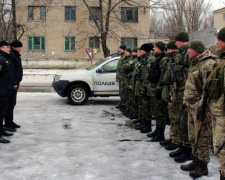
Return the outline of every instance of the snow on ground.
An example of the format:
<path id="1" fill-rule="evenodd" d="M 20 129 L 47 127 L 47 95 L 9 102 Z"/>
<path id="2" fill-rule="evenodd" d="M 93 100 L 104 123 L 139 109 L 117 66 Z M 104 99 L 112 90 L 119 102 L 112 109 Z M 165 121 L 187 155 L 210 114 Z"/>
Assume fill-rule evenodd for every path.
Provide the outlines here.
<path id="1" fill-rule="evenodd" d="M 92 98 L 86 105 L 80 106 L 73 106 L 67 103 L 67 100 L 60 97 L 55 93 L 18 93 L 18 102 L 15 111 L 15 122 L 23 126 L 10 138 L 11 144 L 0 144 L 1 152 L 0 175 L 0 179 L 11 180 L 41 180 L 45 179 L 50 180 L 145 180 L 187 180 L 191 179 L 187 173 L 179 169 L 181 164 L 175 163 L 173 159 L 168 156 L 168 152 L 157 143 L 149 142 L 145 134 L 139 132 L 124 125 L 126 118 L 114 107 L 118 102 L 119 98 Z M 200 180 L 219 180 L 218 163 L 216 159 L 212 154 L 209 166 L 209 175 L 198 179 Z M 121 139 L 126 139 L 141 140 L 139 141 L 128 141 L 120 142 Z M 166 130 L 166 136 L 168 137 L 169 126 Z"/>

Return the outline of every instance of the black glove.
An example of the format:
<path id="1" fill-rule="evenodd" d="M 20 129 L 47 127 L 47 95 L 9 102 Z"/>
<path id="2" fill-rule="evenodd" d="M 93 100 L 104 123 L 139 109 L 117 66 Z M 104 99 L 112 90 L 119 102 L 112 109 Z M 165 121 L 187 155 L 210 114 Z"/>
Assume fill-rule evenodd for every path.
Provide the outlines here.
<path id="1" fill-rule="evenodd" d="M 182 104 L 182 110 L 184 111 L 187 107 L 187 105 L 186 104 Z"/>
<path id="2" fill-rule="evenodd" d="M 156 91 L 156 99 L 157 99 L 161 100 L 162 96 L 162 91 Z"/>
<path id="3" fill-rule="evenodd" d="M 202 106 L 200 106 L 197 110 L 197 120 L 201 120 L 202 112 Z"/>

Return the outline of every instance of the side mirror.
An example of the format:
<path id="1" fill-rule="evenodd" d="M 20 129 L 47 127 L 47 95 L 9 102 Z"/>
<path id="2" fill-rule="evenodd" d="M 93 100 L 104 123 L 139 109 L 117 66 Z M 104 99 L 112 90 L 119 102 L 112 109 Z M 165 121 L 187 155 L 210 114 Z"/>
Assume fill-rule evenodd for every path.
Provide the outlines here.
<path id="1" fill-rule="evenodd" d="M 98 69 L 97 68 L 96 73 L 102 73 L 102 69 Z"/>

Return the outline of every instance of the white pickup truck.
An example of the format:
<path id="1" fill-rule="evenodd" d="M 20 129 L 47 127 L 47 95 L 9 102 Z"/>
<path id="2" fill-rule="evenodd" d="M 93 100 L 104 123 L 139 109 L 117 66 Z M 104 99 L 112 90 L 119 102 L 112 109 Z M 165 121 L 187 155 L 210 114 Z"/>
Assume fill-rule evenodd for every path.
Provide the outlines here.
<path id="1" fill-rule="evenodd" d="M 67 97 L 70 103 L 77 105 L 81 105 L 86 103 L 89 97 L 95 97 L 100 96 L 104 97 L 113 96 L 119 96 L 119 83 L 115 82 L 116 78 L 116 70 L 118 61 L 121 56 L 115 55 L 116 56 L 111 56 L 104 59 L 100 61 L 86 69 L 80 69 L 66 70 L 56 74 L 52 83 L 52 86 L 58 94 L 62 97 Z"/>

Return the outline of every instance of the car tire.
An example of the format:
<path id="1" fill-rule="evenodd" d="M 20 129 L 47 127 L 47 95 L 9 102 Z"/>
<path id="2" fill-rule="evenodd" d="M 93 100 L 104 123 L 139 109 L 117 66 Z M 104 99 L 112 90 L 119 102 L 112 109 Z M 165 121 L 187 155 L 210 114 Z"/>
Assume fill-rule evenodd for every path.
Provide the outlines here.
<path id="1" fill-rule="evenodd" d="M 88 99 L 88 92 L 86 88 L 82 85 L 76 84 L 78 85 L 73 85 L 69 90 L 67 96 L 68 99 L 71 104 L 77 105 L 81 105 L 86 103 Z"/>

